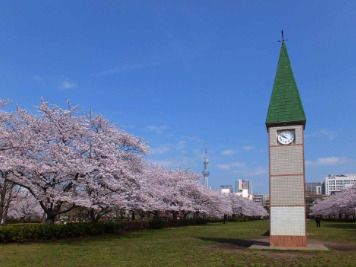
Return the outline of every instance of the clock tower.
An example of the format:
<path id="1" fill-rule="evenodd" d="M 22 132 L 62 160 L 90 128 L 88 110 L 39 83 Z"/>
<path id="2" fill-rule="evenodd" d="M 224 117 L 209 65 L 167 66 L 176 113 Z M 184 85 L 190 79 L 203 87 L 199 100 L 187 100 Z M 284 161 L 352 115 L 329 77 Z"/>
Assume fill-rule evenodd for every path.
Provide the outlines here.
<path id="1" fill-rule="evenodd" d="M 306 118 L 301 100 L 291 67 L 284 38 L 282 39 L 280 54 L 266 121 L 266 125 L 268 132 L 269 154 L 269 182 L 270 204 L 270 246 L 275 247 L 302 247 L 306 246 L 306 220 L 305 197 L 305 174 L 304 151 L 304 130 L 306 123 Z"/>

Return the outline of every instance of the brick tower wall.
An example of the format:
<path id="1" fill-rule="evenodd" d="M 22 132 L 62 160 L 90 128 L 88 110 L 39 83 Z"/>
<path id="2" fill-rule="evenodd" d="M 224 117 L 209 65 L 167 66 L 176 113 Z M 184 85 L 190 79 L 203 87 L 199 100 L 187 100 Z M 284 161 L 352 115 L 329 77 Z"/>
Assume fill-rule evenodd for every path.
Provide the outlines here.
<path id="1" fill-rule="evenodd" d="M 306 231 L 305 196 L 304 147 L 304 132 L 302 124 L 297 126 L 269 127 L 269 173 L 270 195 L 270 245 L 281 247 L 297 247 L 306 246 Z M 282 145 L 277 142 L 277 134 L 279 130 L 295 130 L 295 139 L 293 143 L 288 145 Z"/>

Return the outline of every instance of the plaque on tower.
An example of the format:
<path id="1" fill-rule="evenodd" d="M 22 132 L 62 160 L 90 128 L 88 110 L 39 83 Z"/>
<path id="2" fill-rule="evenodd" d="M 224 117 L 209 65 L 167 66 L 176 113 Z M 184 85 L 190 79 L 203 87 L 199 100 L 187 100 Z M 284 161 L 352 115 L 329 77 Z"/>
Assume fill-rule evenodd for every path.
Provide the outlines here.
<path id="1" fill-rule="evenodd" d="M 277 247 L 302 247 L 306 246 L 306 213 L 305 204 L 304 141 L 304 130 L 306 122 L 306 118 L 301 100 L 291 67 L 285 42 L 282 38 L 281 49 L 276 76 L 275 78 L 266 121 L 266 126 L 268 131 L 269 153 L 269 173 L 270 207 L 270 246 Z"/>

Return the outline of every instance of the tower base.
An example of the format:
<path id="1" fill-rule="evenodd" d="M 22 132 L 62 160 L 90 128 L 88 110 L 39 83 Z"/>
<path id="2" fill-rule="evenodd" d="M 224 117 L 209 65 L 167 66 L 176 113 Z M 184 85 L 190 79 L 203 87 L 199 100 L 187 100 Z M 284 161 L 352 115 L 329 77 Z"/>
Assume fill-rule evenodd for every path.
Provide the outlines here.
<path id="1" fill-rule="evenodd" d="M 272 235 L 274 236 L 270 236 L 270 246 L 273 247 L 306 247 L 307 245 L 307 240 L 306 236 L 296 236 L 278 235 Z"/>

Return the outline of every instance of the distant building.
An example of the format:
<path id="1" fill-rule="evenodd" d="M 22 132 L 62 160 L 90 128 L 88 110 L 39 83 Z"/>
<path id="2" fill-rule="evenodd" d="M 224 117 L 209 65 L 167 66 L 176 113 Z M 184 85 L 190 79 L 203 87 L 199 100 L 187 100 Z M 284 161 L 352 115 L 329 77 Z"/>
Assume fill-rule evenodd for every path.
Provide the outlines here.
<path id="1" fill-rule="evenodd" d="M 244 190 L 247 190 L 248 194 L 251 194 L 251 189 L 250 182 L 247 180 L 242 179 L 238 179 L 235 184 L 235 191 L 236 193 L 240 192 Z"/>
<path id="2" fill-rule="evenodd" d="M 220 193 L 226 194 L 233 193 L 233 186 L 231 185 L 221 185 L 220 188 Z"/>
<path id="3" fill-rule="evenodd" d="M 250 199 L 251 200 L 253 199 L 253 195 L 249 194 L 247 189 L 243 189 L 240 191 L 235 193 L 235 194 L 244 198 Z"/>
<path id="4" fill-rule="evenodd" d="M 253 197 L 251 193 L 251 183 L 247 180 L 242 179 L 238 179 L 235 183 L 235 194 L 240 196 L 244 198 L 249 198 L 247 199 L 253 200 Z"/>
<path id="5" fill-rule="evenodd" d="M 261 194 L 256 194 L 254 195 L 253 196 L 253 202 L 261 204 L 263 207 L 263 195 Z"/>
<path id="6" fill-rule="evenodd" d="M 322 183 L 318 182 L 311 182 L 309 183 L 305 183 L 305 193 L 306 211 L 307 215 L 309 215 L 311 210 L 310 209 L 314 204 L 317 200 L 322 200 L 324 197 L 322 190 Z"/>
<path id="7" fill-rule="evenodd" d="M 330 195 L 336 192 L 341 191 L 347 188 L 353 186 L 351 185 L 356 184 L 356 174 L 341 174 L 337 175 L 328 175 L 325 179 L 323 186 L 325 191 L 325 195 Z"/>
<path id="8" fill-rule="evenodd" d="M 306 195 L 321 195 L 322 193 L 322 183 L 318 182 L 310 182 L 312 183 L 307 183 L 305 184 L 306 190 Z"/>
<path id="9" fill-rule="evenodd" d="M 261 204 L 268 212 L 269 210 L 269 206 L 270 204 L 269 199 L 269 195 L 256 194 L 252 196 L 254 197 L 253 198 L 252 200 L 257 203 Z"/>
<path id="10" fill-rule="evenodd" d="M 263 195 L 263 207 L 268 211 L 269 211 L 269 207 L 270 203 L 269 199 L 269 195 Z"/>

